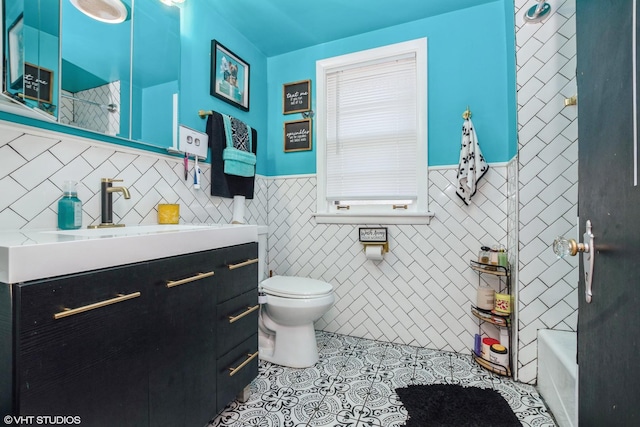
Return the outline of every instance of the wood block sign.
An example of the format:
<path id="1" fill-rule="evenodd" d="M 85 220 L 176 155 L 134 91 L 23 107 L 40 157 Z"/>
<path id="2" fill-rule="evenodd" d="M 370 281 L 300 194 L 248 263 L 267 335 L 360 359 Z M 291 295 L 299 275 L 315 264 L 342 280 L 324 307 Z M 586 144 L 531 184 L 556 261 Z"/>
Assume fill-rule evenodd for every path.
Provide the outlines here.
<path id="1" fill-rule="evenodd" d="M 293 113 L 310 111 L 311 107 L 310 105 L 311 93 L 311 81 L 309 80 L 288 83 L 283 85 L 283 114 L 291 114 Z"/>
<path id="2" fill-rule="evenodd" d="M 23 78 L 24 88 L 24 97 L 30 99 L 50 104 L 52 103 L 53 84 L 53 71 L 48 69 L 24 62 L 24 74 Z"/>
<path id="3" fill-rule="evenodd" d="M 284 151 L 287 152 L 311 150 L 312 148 L 312 134 L 311 119 L 304 119 L 302 120 L 286 122 L 284 124 Z"/>

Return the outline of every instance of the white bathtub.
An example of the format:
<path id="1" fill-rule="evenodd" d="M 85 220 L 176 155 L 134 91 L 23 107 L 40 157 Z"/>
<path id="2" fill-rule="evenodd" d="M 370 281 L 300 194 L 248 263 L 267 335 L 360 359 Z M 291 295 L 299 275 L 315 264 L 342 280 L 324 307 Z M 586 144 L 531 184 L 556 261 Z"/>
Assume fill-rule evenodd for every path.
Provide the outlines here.
<path id="1" fill-rule="evenodd" d="M 577 345 L 577 334 L 573 332 L 549 330 L 538 330 L 538 374 L 537 387 L 560 427 L 577 427 L 577 365 L 576 361 Z"/>

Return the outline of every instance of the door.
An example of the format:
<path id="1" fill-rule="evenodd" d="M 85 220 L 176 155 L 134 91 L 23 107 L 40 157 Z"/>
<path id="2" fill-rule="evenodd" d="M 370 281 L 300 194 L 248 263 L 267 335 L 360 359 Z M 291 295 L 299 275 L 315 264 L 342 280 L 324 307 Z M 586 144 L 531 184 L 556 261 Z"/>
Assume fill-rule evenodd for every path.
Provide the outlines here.
<path id="1" fill-rule="evenodd" d="M 216 388 L 216 295 L 218 284 L 218 271 L 214 271 L 219 251 L 206 251 L 152 261 L 149 265 L 153 275 L 153 299 L 151 311 L 150 356 L 150 425 L 157 427 L 174 427 L 203 426 L 215 416 Z"/>
<path id="2" fill-rule="evenodd" d="M 640 356 L 640 186 L 635 185 L 637 154 L 634 150 L 634 74 L 632 41 L 634 32 L 633 0 L 576 0 L 579 167 L 579 196 L 578 209 L 581 237 L 585 230 L 585 221 L 591 220 L 595 237 L 595 260 L 592 303 L 586 303 L 585 295 L 584 265 L 580 266 L 578 332 L 579 399 L 579 426 L 640 426 L 640 366 L 637 362 Z"/>
<path id="3" fill-rule="evenodd" d="M 136 427 L 148 425 L 148 386 L 146 325 L 148 289 L 145 285 L 147 274 L 146 263 L 131 266 L 119 267 L 16 285 L 16 337 L 15 384 L 17 396 L 14 408 L 16 415 L 44 416 L 36 424 L 52 425 L 59 424 L 77 424 L 100 427 Z M 60 417 L 47 422 L 47 415 Z"/>

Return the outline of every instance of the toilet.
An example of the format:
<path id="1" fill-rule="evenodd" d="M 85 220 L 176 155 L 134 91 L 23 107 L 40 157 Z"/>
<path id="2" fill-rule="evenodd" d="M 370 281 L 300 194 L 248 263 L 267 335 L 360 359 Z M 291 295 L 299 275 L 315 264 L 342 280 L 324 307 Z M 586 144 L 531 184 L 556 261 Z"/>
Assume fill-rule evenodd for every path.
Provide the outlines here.
<path id="1" fill-rule="evenodd" d="M 335 298 L 332 285 L 323 281 L 293 276 L 274 276 L 265 280 L 264 263 L 266 259 L 267 247 L 267 227 L 259 227 L 258 255 L 259 261 L 259 290 L 266 295 L 266 303 L 261 305 L 259 318 L 259 355 L 260 359 L 276 364 L 296 368 L 302 368 L 312 366 L 318 361 L 318 353 L 314 323 L 332 307 Z"/>

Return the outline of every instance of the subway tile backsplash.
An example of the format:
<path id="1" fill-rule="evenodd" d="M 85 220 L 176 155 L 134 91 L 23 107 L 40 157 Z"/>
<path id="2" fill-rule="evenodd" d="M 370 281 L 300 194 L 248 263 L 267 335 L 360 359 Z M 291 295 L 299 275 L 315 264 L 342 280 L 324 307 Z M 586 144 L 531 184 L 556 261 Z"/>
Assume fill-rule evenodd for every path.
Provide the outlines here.
<path id="1" fill-rule="evenodd" d="M 130 191 L 132 199 L 126 200 L 119 194 L 114 195 L 114 222 L 129 224 L 155 224 L 157 220 L 157 204 L 162 203 L 179 203 L 182 223 L 229 223 L 232 217 L 232 200 L 209 196 L 210 165 L 201 163 L 202 175 L 201 190 L 194 190 L 192 174 L 185 182 L 183 172 L 182 159 L 136 151 L 114 145 L 105 144 L 27 128 L 2 122 L 0 136 L 0 191 L 3 195 L 0 201 L 0 229 L 39 228 L 55 228 L 57 224 L 57 201 L 62 193 L 63 181 L 70 179 L 79 181 L 78 194 L 83 203 L 83 226 L 100 223 L 100 178 L 119 178 Z M 266 179 L 257 176 L 254 199 L 248 200 L 245 218 L 248 223 L 267 224 L 266 198 L 267 194 Z"/>

